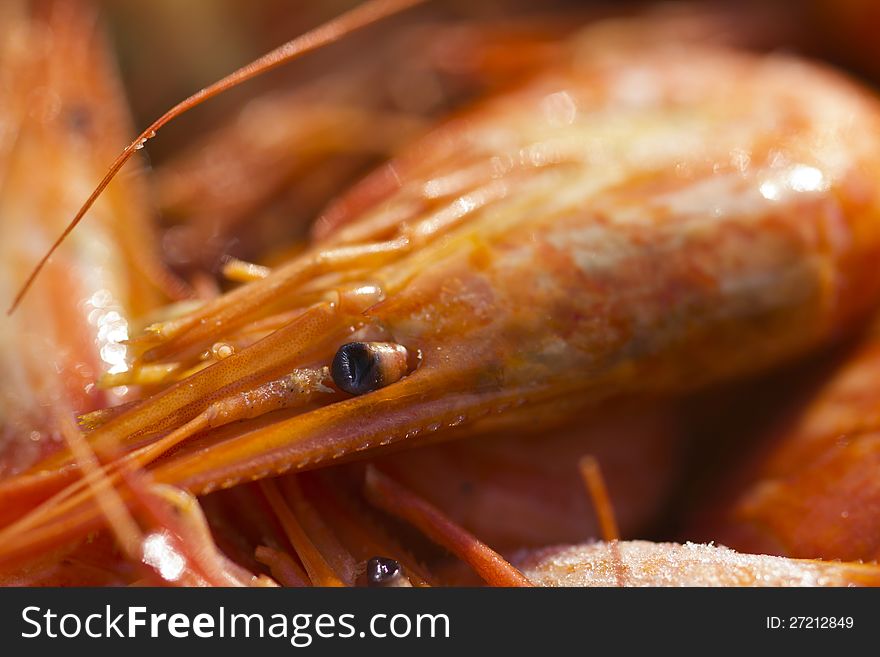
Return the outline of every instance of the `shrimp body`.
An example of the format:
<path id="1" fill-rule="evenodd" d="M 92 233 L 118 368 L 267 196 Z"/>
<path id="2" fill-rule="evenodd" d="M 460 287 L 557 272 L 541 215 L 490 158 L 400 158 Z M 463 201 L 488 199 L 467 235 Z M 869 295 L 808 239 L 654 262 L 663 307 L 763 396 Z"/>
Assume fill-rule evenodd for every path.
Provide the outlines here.
<path id="1" fill-rule="evenodd" d="M 880 421 L 876 394 L 880 370 L 880 343 L 875 328 L 865 342 L 798 412 L 793 421 L 767 436 L 768 449 L 732 482 L 733 496 L 723 504 L 710 506 L 702 523 L 701 534 L 711 533 L 736 549 L 767 552 L 792 557 L 855 560 L 877 560 L 880 556 L 880 539 L 877 529 L 880 512 L 880 484 L 876 478 L 880 460 Z"/>
<path id="2" fill-rule="evenodd" d="M 117 181 L 97 209 L 95 219 L 50 266 L 35 298 L 17 315 L 0 322 L 0 361 L 4 374 L 0 389 L 0 476 L 22 470 L 60 446 L 59 417 L 91 411 L 119 400 L 118 394 L 97 388 L 94 380 L 104 372 L 127 369 L 124 341 L 128 338 L 131 320 L 167 299 L 153 283 L 161 267 L 154 253 L 149 215 L 129 200 L 146 196 L 136 177 Z M 118 141 L 129 128 L 124 110 L 117 104 L 122 94 L 105 59 L 93 11 L 63 3 L 41 3 L 29 17 L 21 4 L 12 3 L 2 24 L 3 99 L 0 103 L 0 290 L 10 296 L 42 253 L 85 187 L 97 176 Z M 39 173 L 60 183 L 48 191 L 39 181 Z"/>
<path id="3" fill-rule="evenodd" d="M 524 554 L 519 561 L 521 566 L 532 582 L 540 586 L 611 586 L 626 587 L 649 586 L 685 587 L 692 586 L 712 587 L 725 586 L 806 586 L 811 587 L 876 586 L 880 572 L 875 564 L 827 562 L 738 553 L 725 547 L 702 544 L 649 543 L 643 540 L 553 547 Z"/>
<path id="4" fill-rule="evenodd" d="M 286 469 L 310 466 L 383 444 L 441 433 L 499 412 L 514 426 L 538 406 L 570 414 L 619 393 L 672 393 L 765 368 L 810 349 L 852 326 L 876 301 L 879 278 L 873 263 L 880 247 L 880 198 L 873 183 L 879 170 L 880 124 L 875 103 L 858 89 L 826 71 L 786 58 L 762 58 L 709 49 L 677 50 L 660 46 L 578 57 L 522 88 L 478 107 L 418 143 L 330 208 L 318 224 L 316 245 L 300 259 L 164 328 L 161 342 L 143 357 L 159 361 L 206 345 L 304 294 L 363 282 L 377 285 L 382 296 L 345 316 L 342 301 L 328 314 L 326 347 L 311 340 L 312 358 L 329 358 L 350 331 L 375 332 L 421 355 L 419 367 L 401 382 L 367 395 L 337 402 L 169 462 L 155 471 L 158 477 L 200 490 Z M 254 375 L 242 351 L 243 374 Z"/>
<path id="5" fill-rule="evenodd" d="M 131 348 L 140 350 L 131 372 L 163 364 L 180 371 L 162 390 L 102 422 L 90 434 L 90 445 L 105 462 L 171 435 L 175 452 L 149 466 L 153 479 L 199 494 L 276 474 L 372 455 L 382 448 L 477 434 L 489 430 L 550 427 L 616 395 L 668 395 L 766 368 L 803 353 L 854 327 L 879 298 L 880 276 L 875 264 L 880 251 L 880 115 L 875 100 L 841 77 L 791 58 L 754 56 L 699 46 L 627 45 L 581 48 L 523 87 L 486 101 L 416 143 L 329 208 L 319 221 L 311 249 L 262 278 L 209 302 L 190 314 L 156 325 Z M 341 345 L 358 339 L 402 344 L 415 361 L 407 377 L 354 398 L 325 383 L 310 390 L 296 410 L 269 400 L 255 413 L 253 390 L 288 373 L 328 365 Z M 74 480 L 64 455 L 38 465 L 33 474 L 2 483 L 2 494 L 31 504 Z M 97 511 L 82 509 L 38 535 L 3 536 L 7 555 L 20 554 L 100 524 Z M 245 422 L 219 427 L 220 406 L 248 397 Z M 223 359 L 198 361 L 217 344 L 229 346 Z"/>

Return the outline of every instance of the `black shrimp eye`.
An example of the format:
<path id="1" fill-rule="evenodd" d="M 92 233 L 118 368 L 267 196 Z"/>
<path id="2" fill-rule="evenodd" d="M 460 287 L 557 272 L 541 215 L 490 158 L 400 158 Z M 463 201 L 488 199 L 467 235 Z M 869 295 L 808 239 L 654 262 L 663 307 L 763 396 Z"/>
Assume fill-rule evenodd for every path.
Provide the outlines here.
<path id="1" fill-rule="evenodd" d="M 402 587 L 411 586 L 408 579 L 404 576 L 403 571 L 399 563 L 394 559 L 383 557 L 373 557 L 367 562 L 366 569 L 366 578 L 368 587 Z"/>
<path id="2" fill-rule="evenodd" d="M 398 381 L 408 372 L 408 356 L 406 348 L 396 343 L 376 342 L 351 342 L 340 347 L 331 363 L 331 373 L 334 383 L 341 389 L 353 395 L 359 395 L 374 391 Z"/>

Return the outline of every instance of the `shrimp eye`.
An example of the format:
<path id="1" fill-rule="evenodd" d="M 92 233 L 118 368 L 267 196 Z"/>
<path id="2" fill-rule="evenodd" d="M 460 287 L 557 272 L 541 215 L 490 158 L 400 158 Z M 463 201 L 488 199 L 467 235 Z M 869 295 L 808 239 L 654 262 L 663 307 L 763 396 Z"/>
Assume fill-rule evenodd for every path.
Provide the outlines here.
<path id="1" fill-rule="evenodd" d="M 389 587 L 400 586 L 404 579 L 402 569 L 399 563 L 394 559 L 383 557 L 373 557 L 367 562 L 366 569 L 366 578 L 368 587 Z"/>
<path id="2" fill-rule="evenodd" d="M 407 373 L 407 362 L 408 356 L 406 348 L 396 343 L 376 342 L 351 342 L 340 347 L 331 363 L 331 373 L 334 383 L 341 389 L 353 395 L 359 395 L 374 391 L 398 381 Z"/>

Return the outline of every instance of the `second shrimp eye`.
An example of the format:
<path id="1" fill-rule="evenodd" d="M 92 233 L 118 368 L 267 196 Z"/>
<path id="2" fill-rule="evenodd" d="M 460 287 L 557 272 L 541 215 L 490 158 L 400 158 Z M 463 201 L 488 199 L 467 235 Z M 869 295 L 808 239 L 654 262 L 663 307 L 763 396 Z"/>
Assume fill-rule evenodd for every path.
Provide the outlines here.
<path id="1" fill-rule="evenodd" d="M 409 585 L 405 580 L 401 566 L 396 560 L 384 557 L 373 557 L 366 563 L 366 574 L 367 586 L 372 587 L 397 587 Z"/>
<path id="2" fill-rule="evenodd" d="M 359 395 L 374 391 L 397 381 L 407 373 L 407 360 L 408 356 L 406 348 L 396 343 L 378 342 L 351 342 L 340 347 L 331 363 L 331 373 L 334 383 L 341 389 L 353 395 Z"/>

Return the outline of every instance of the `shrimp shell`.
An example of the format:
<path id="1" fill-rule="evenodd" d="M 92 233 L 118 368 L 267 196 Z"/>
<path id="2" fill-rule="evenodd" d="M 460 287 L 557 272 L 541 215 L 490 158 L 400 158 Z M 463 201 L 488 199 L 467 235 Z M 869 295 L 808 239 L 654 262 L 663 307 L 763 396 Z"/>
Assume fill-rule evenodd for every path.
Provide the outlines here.
<path id="1" fill-rule="evenodd" d="M 816 392 L 809 397 L 783 427 L 767 431 L 760 452 L 731 476 L 727 499 L 708 505 L 693 528 L 700 535 L 712 535 L 737 549 L 772 553 L 790 557 L 856 560 L 877 560 L 880 556 L 880 536 L 877 529 L 880 512 L 880 487 L 876 474 L 880 465 L 880 417 L 878 413 L 877 386 L 880 381 L 880 342 L 876 328 Z"/>
<path id="2" fill-rule="evenodd" d="M 761 555 L 742 554 L 721 546 L 698 544 L 651 543 L 644 541 L 626 541 L 546 548 L 520 557 L 519 564 L 531 581 L 540 586 L 615 586 L 619 587 L 662 586 L 680 587 L 685 586 L 721 587 L 740 586 L 877 586 L 880 573 L 876 565 L 839 563 L 790 559 Z"/>
<path id="3" fill-rule="evenodd" d="M 619 394 L 669 394 L 757 371 L 799 355 L 854 327 L 876 301 L 880 280 L 873 263 L 880 244 L 876 179 L 880 130 L 875 102 L 841 77 L 791 58 L 753 56 L 719 50 L 643 47 L 572 61 L 515 92 L 484 104 L 424 139 L 329 209 L 318 224 L 318 242 L 306 255 L 158 330 L 158 342 L 144 353 L 144 361 L 160 361 L 198 349 L 311 289 L 330 291 L 363 279 L 377 284 L 383 298 L 346 311 L 343 304 L 316 305 L 263 342 L 244 350 L 234 368 L 231 358 L 193 377 L 209 379 L 228 363 L 227 381 L 262 375 L 266 366 L 251 366 L 279 333 L 318 335 L 295 342 L 313 358 L 329 358 L 349 325 L 378 331 L 423 356 L 419 369 L 397 384 L 365 396 L 344 400 L 168 462 L 155 475 L 200 490 L 293 468 L 309 467 L 388 443 L 470 424 L 480 417 L 524 405 L 556 405 L 564 414 Z M 127 428 L 158 419 L 171 388 L 128 415 Z M 126 434 L 109 428 L 94 435 L 97 446 L 120 444 Z M 290 367 L 303 359 L 292 347 L 283 358 Z M 710 85 L 719 75 L 731 83 Z"/>

